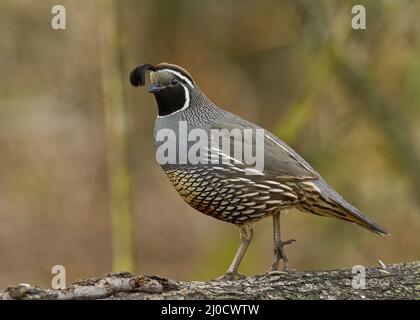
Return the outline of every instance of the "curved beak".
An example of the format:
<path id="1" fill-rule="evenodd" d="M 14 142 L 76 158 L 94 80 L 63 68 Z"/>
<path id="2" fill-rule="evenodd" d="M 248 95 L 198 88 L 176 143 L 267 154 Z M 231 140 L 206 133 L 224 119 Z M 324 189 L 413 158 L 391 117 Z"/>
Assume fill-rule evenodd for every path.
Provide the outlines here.
<path id="1" fill-rule="evenodd" d="M 150 93 L 156 93 L 162 90 L 163 88 L 164 87 L 159 87 L 152 83 L 149 88 L 148 91 Z"/>

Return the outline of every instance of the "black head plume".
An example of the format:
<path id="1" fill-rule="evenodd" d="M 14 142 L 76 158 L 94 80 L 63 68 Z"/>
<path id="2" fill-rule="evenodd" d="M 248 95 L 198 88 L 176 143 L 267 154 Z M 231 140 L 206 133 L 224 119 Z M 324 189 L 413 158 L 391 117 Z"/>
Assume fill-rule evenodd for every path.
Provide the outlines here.
<path id="1" fill-rule="evenodd" d="M 139 66 L 133 70 L 130 74 L 130 81 L 132 85 L 133 86 L 137 87 L 139 86 L 143 86 L 145 83 L 145 72 L 148 71 L 156 71 L 159 69 L 149 64 L 145 64 L 141 66 Z"/>

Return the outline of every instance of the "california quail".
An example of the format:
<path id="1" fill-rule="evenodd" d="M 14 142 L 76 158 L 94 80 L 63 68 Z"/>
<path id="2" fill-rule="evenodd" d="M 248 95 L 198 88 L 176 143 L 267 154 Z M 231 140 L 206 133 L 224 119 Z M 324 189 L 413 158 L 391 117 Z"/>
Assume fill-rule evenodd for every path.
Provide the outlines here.
<path id="1" fill-rule="evenodd" d="M 186 70 L 173 64 L 163 63 L 154 66 L 147 64 L 136 68 L 129 74 L 132 86 L 143 86 L 145 82 L 145 72 L 150 71 L 151 86 L 148 91 L 154 94 L 158 108 L 158 116 L 155 123 L 155 145 L 159 162 L 177 191 L 189 205 L 201 212 L 217 219 L 235 224 L 239 227 L 241 243 L 235 257 L 224 278 L 231 278 L 237 275 L 238 268 L 245 252 L 253 237 L 253 223 L 267 216 L 273 216 L 274 246 L 274 259 L 270 270 L 277 270 L 281 259 L 283 259 L 285 269 L 288 270 L 288 261 L 282 246 L 293 242 L 294 240 L 282 241 L 280 237 L 280 214 L 282 210 L 292 207 L 321 216 L 334 217 L 354 223 L 378 234 L 387 235 L 385 230 L 346 201 L 326 183 L 324 179 L 301 157 L 286 144 L 273 134 L 231 113 L 224 111 L 206 97 Z M 187 136 L 181 136 L 180 123 L 186 123 L 188 134 L 197 128 L 208 134 L 207 145 L 211 145 L 212 133 L 216 129 L 230 132 L 234 130 L 242 132 L 248 129 L 263 131 L 263 154 L 264 166 L 262 170 L 256 170 L 242 160 L 217 148 L 217 157 L 223 156 L 233 161 L 206 162 L 190 161 L 188 155 L 193 143 Z M 173 150 L 175 162 L 161 162 L 159 150 L 168 140 L 163 141 L 160 132 L 171 130 L 178 140 Z M 256 147 L 256 137 L 251 137 L 251 147 Z M 234 137 L 228 136 L 230 143 L 239 141 Z M 242 147 L 246 148 L 246 142 L 241 140 Z M 199 156 L 209 157 L 209 153 Z M 185 148 L 180 148 L 183 143 Z"/>

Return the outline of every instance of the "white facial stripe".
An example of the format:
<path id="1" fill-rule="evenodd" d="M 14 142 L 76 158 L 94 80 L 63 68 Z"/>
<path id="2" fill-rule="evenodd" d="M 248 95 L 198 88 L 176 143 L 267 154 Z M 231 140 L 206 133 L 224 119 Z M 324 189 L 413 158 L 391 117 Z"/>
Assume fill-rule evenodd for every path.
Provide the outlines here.
<path id="1" fill-rule="evenodd" d="M 193 86 L 193 84 L 190 79 L 178 72 L 171 69 L 163 69 L 163 70 L 176 75 L 179 78 L 183 80 L 192 88 Z"/>
<path id="2" fill-rule="evenodd" d="M 184 110 L 189 107 L 190 101 L 190 96 L 188 88 L 183 84 L 181 82 L 181 84 L 184 89 L 185 93 L 185 101 L 184 105 L 181 109 L 174 111 L 174 112 L 164 116 L 156 116 L 159 118 L 163 118 L 169 116 L 170 116 Z"/>

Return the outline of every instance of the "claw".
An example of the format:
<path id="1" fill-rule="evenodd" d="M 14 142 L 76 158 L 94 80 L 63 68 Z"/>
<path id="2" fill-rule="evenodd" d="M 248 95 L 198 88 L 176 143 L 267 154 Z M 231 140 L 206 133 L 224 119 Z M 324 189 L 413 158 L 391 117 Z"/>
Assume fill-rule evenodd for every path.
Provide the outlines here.
<path id="1" fill-rule="evenodd" d="M 294 239 L 288 239 L 290 240 L 282 241 L 281 240 L 281 245 L 283 246 L 289 244 L 291 244 L 297 241 Z"/>
<path id="2" fill-rule="evenodd" d="M 294 239 L 288 239 L 290 240 L 282 241 L 278 241 L 275 245 L 274 250 L 274 254 L 275 258 L 271 267 L 269 271 L 267 272 L 277 271 L 278 269 L 278 262 L 283 259 L 284 267 L 284 271 L 288 272 L 290 271 L 287 257 L 284 250 L 284 246 L 296 242 L 296 240 Z"/>
<path id="3" fill-rule="evenodd" d="M 227 272 L 227 273 L 221 276 L 216 278 L 215 280 L 218 281 L 229 281 L 240 280 L 245 278 L 247 277 L 237 272 Z"/>

